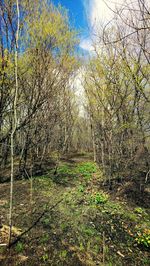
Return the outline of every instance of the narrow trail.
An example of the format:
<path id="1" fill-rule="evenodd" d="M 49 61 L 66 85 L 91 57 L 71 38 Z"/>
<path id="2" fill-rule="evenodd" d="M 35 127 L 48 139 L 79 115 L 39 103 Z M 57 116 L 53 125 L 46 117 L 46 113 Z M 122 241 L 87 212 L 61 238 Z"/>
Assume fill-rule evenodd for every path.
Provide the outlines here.
<path id="1" fill-rule="evenodd" d="M 85 265 L 140 265 L 149 265 L 148 251 L 140 248 L 135 241 L 137 228 L 144 222 L 148 228 L 149 220 L 148 214 L 144 208 L 142 213 L 138 213 L 135 208 L 129 208 L 127 203 L 123 201 L 112 200 L 110 195 L 102 190 L 99 184 L 99 180 L 102 179 L 102 174 L 96 164 L 87 157 L 74 157 L 68 160 L 62 160 L 59 166 L 57 175 L 54 176 L 54 169 L 49 170 L 46 175 L 34 178 L 32 196 L 31 198 L 30 181 L 16 181 L 14 188 L 14 207 L 13 211 L 14 231 L 14 237 L 21 232 L 30 227 L 43 211 L 46 206 L 51 207 L 62 198 L 64 200 L 53 209 L 47 212 L 31 231 L 30 231 L 9 251 L 1 251 L 0 255 L 1 265 L 56 265 L 72 265 L 76 266 Z M 8 223 L 8 219 L 7 215 L 9 198 L 4 195 L 9 195 L 9 184 L 0 185 L 0 211 L 6 226 Z M 7 234 L 7 227 L 0 233 L 0 237 L 6 240 Z"/>

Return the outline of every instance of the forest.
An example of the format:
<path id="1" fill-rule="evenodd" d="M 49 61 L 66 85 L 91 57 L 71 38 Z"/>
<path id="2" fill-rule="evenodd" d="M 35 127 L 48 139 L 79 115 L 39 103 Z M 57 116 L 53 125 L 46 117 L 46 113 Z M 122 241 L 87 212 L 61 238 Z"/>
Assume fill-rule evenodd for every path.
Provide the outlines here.
<path id="1" fill-rule="evenodd" d="M 81 33 L 71 22 L 68 12 L 61 4 L 57 5 L 53 1 L 47 0 L 0 0 L 0 265 L 13 266 L 17 265 L 92 266 L 100 265 L 105 266 L 139 266 L 150 265 L 150 120 L 150 5 L 148 0 L 125 0 L 119 7 L 112 10 L 114 18 L 105 24 L 97 23 L 93 31 L 91 53 L 83 53 L 79 48 Z"/>

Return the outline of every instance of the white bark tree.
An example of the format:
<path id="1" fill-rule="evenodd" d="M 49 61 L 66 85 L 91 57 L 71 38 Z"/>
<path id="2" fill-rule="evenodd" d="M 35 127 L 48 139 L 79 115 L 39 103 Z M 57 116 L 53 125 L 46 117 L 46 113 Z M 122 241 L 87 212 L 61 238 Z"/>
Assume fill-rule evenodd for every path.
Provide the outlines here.
<path id="1" fill-rule="evenodd" d="M 18 89 L 18 44 L 19 36 L 20 18 L 19 2 L 20 1 L 16 0 L 17 19 L 17 26 L 15 42 L 15 86 L 14 99 L 13 106 L 12 119 L 12 123 L 11 142 L 11 174 L 10 193 L 10 200 L 9 219 L 9 243 L 10 245 L 12 234 L 12 218 L 13 200 L 13 189 L 14 171 L 14 136 L 16 131 L 17 125 L 17 107 Z"/>

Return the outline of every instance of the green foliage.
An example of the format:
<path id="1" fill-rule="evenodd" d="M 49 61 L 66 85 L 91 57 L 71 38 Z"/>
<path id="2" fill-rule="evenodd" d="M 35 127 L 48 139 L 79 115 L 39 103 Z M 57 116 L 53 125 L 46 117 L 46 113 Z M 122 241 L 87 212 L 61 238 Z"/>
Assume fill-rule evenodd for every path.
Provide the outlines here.
<path id="1" fill-rule="evenodd" d="M 99 245 L 95 244 L 97 245 L 94 245 L 93 249 L 94 249 L 95 254 L 98 254 L 100 250 L 100 249 Z"/>
<path id="2" fill-rule="evenodd" d="M 62 223 L 61 222 L 60 227 L 62 230 L 63 231 L 65 232 L 67 230 L 68 226 L 68 224 L 66 223 Z"/>
<path id="3" fill-rule="evenodd" d="M 24 246 L 22 242 L 18 242 L 16 245 L 15 249 L 17 253 L 21 253 L 24 249 Z"/>
<path id="4" fill-rule="evenodd" d="M 5 247 L 1 246 L 0 247 L 0 254 L 1 254 L 5 251 Z"/>
<path id="5" fill-rule="evenodd" d="M 91 237 L 95 235 L 96 233 L 95 229 L 91 227 L 87 226 L 83 226 L 82 228 L 82 232 L 88 236 L 92 236 Z"/>
<path id="6" fill-rule="evenodd" d="M 84 192 L 85 189 L 83 185 L 79 185 L 78 190 L 80 192 Z"/>
<path id="7" fill-rule="evenodd" d="M 98 204 L 102 204 L 106 203 L 108 199 L 108 195 L 102 192 L 100 193 L 96 193 L 92 195 L 90 199 L 91 203 Z"/>
<path id="8" fill-rule="evenodd" d="M 68 46 L 69 50 L 77 43 L 77 33 L 73 30 L 69 28 L 69 25 L 67 11 L 60 6 L 58 7 L 53 6 L 55 5 L 47 5 L 44 0 L 43 2 L 39 1 L 36 8 L 34 8 L 34 16 L 32 16 L 26 17 L 27 29 L 28 33 L 28 37 L 33 46 L 50 45 L 51 49 L 59 49 L 61 52 L 67 49 Z"/>
<path id="9" fill-rule="evenodd" d="M 92 162 L 85 162 L 87 163 L 83 163 L 79 164 L 78 169 L 79 173 L 83 173 L 83 174 L 88 172 L 89 173 L 94 173 L 98 170 L 97 169 L 96 165 Z"/>
<path id="10" fill-rule="evenodd" d="M 145 257 L 144 259 L 143 257 L 143 265 L 145 265 L 149 266 L 150 264 L 150 259 Z"/>
<path id="11" fill-rule="evenodd" d="M 136 242 L 141 245 L 147 248 L 150 248 L 150 229 L 145 229 L 137 233 Z"/>
<path id="12" fill-rule="evenodd" d="M 70 165 L 64 164 L 62 165 L 60 165 L 58 169 L 58 174 L 72 174 L 72 172 L 69 166 Z"/>
<path id="13" fill-rule="evenodd" d="M 107 266 L 113 266 L 113 263 L 112 262 L 107 262 L 109 263 L 105 265 Z"/>
<path id="14" fill-rule="evenodd" d="M 144 211 L 141 207 L 137 207 L 134 209 L 136 213 L 140 214 L 144 213 Z"/>
<path id="15" fill-rule="evenodd" d="M 40 242 L 42 244 L 47 243 L 49 239 L 49 235 L 47 234 L 45 234 L 45 235 L 41 237 Z"/>
<path id="16" fill-rule="evenodd" d="M 61 251 L 60 256 L 61 258 L 65 259 L 67 255 L 67 251 L 66 250 L 62 250 L 64 251 Z"/>
<path id="17" fill-rule="evenodd" d="M 47 253 L 42 256 L 42 260 L 45 262 L 48 261 L 49 257 Z"/>
<path id="18" fill-rule="evenodd" d="M 124 212 L 124 210 L 120 203 L 113 201 L 107 201 L 102 211 L 102 212 L 106 212 L 110 211 L 108 212 L 112 214 L 110 215 L 117 214 L 123 214 Z"/>
<path id="19" fill-rule="evenodd" d="M 94 174 L 97 170 L 96 164 L 92 162 L 85 162 L 87 163 L 82 163 L 78 165 L 77 164 L 76 171 L 77 173 L 82 174 L 85 179 L 91 179 L 93 172 Z"/>
<path id="20" fill-rule="evenodd" d="M 48 218 L 46 218 L 43 220 L 43 224 L 46 226 L 50 225 L 50 219 Z"/>
<path id="21" fill-rule="evenodd" d="M 79 247 L 80 251 L 84 251 L 85 250 L 84 247 L 83 243 L 80 243 Z"/>

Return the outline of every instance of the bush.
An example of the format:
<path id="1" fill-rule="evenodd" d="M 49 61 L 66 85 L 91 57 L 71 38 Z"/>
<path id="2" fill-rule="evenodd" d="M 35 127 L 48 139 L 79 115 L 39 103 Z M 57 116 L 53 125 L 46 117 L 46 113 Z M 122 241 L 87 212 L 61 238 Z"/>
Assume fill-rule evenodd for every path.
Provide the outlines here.
<path id="1" fill-rule="evenodd" d="M 136 241 L 138 244 L 143 246 L 147 248 L 149 248 L 150 246 L 150 229 L 144 229 L 142 232 L 138 232 L 137 234 Z"/>

